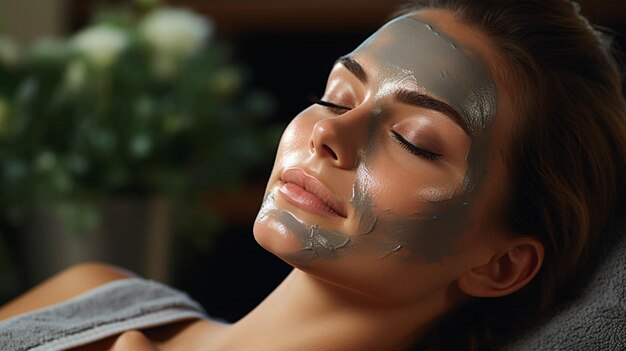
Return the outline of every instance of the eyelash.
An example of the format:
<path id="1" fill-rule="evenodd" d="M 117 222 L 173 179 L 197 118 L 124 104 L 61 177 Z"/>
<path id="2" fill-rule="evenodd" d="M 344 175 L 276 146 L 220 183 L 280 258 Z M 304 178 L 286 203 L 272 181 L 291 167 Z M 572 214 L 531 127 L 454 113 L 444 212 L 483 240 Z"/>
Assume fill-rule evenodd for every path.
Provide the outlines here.
<path id="1" fill-rule="evenodd" d="M 405 138 L 398 133 L 394 131 L 390 131 L 391 136 L 400 144 L 400 146 L 407 150 L 416 156 L 424 158 L 431 161 L 435 161 L 439 159 L 442 155 L 420 148 L 407 141 Z"/>
<path id="2" fill-rule="evenodd" d="M 309 95 L 309 100 L 313 103 L 325 107 L 329 110 L 334 113 L 341 114 L 347 111 L 351 110 L 351 108 L 343 106 L 341 106 L 331 102 L 323 100 L 313 95 Z"/>
<path id="3" fill-rule="evenodd" d="M 391 136 L 400 144 L 400 146 L 407 150 L 411 153 L 417 156 L 431 161 L 435 161 L 439 159 L 442 155 L 420 148 L 407 141 L 407 140 L 398 133 L 394 131 L 390 131 Z M 334 113 L 341 114 L 347 111 L 351 110 L 351 108 L 341 106 L 331 102 L 323 100 L 313 95 L 310 95 L 309 98 L 311 102 L 321 106 L 325 107 Z"/>

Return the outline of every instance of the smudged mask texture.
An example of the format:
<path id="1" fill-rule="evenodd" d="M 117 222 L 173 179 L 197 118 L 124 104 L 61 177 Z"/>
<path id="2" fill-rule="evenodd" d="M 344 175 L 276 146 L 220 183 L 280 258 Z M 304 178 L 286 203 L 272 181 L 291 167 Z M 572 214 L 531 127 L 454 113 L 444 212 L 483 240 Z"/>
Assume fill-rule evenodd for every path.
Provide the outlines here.
<path id="1" fill-rule="evenodd" d="M 457 111 L 465 121 L 472 138 L 472 143 L 467 156 L 468 168 L 464 178 L 461 192 L 454 196 L 436 201 L 424 199 L 424 210 L 418 213 L 404 214 L 377 207 L 371 190 L 372 160 L 377 153 L 381 126 L 385 117 L 380 105 L 371 112 L 367 134 L 368 141 L 359 152 L 356 168 L 356 179 L 353 185 L 350 203 L 356 210 L 357 230 L 350 235 L 304 222 L 288 211 L 275 207 L 273 193 L 268 195 L 257 220 L 263 220 L 269 217 L 279 222 L 302 243 L 302 250 L 289 255 L 291 259 L 301 263 L 314 258 L 330 258 L 338 256 L 338 252 L 375 253 L 378 258 L 384 258 L 405 250 L 420 258 L 432 262 L 452 253 L 452 246 L 456 238 L 470 227 L 469 212 L 474 194 L 486 175 L 490 128 L 496 113 L 496 91 L 488 71 L 478 57 L 440 32 L 432 25 L 407 16 L 403 16 L 388 23 L 350 54 L 357 58 L 364 54 L 377 65 L 378 70 L 374 82 L 378 87 L 377 100 L 382 98 L 407 85 L 447 103 Z"/>
<path id="2" fill-rule="evenodd" d="M 368 55 L 375 58 L 391 71 L 382 73 L 381 76 L 390 77 L 397 76 L 399 71 L 405 73 L 401 80 L 407 79 L 407 75 L 419 86 L 424 87 L 435 97 L 444 101 L 460 112 L 465 119 L 471 132 L 489 127 L 495 115 L 497 102 L 494 85 L 487 70 L 480 59 L 471 52 L 458 45 L 448 37 L 437 30 L 430 24 L 421 22 L 407 15 L 391 21 L 381 28 L 356 49 L 351 55 L 366 51 Z"/>
<path id="3" fill-rule="evenodd" d="M 425 89 L 436 98 L 447 103 L 460 113 L 473 137 L 472 145 L 467 157 L 469 166 L 464 182 L 464 189 L 466 193 L 472 192 L 485 176 L 487 168 L 487 149 L 489 145 L 489 127 L 495 118 L 497 105 L 496 90 L 489 73 L 480 58 L 439 31 L 432 25 L 406 15 L 389 22 L 371 36 L 350 55 L 357 56 L 361 53 L 365 53 L 377 61 L 381 69 L 379 73 L 380 84 L 391 88 L 381 89 L 381 94 L 386 94 L 394 88 L 410 83 L 420 89 Z"/>

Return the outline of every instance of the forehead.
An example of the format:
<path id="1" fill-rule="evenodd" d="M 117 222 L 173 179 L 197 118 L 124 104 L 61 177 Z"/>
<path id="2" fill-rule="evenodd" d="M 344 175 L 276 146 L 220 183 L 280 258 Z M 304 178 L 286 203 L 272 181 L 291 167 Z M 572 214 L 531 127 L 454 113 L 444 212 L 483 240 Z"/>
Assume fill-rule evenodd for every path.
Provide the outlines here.
<path id="1" fill-rule="evenodd" d="M 472 131 L 478 128 L 485 128 L 491 124 L 496 112 L 496 91 L 488 70 L 484 62 L 471 49 L 457 42 L 427 21 L 414 14 L 396 18 L 382 27 L 350 54 L 358 59 L 362 57 L 378 66 L 376 81 L 386 83 L 393 82 L 405 84 L 410 81 L 419 89 L 449 104 L 463 116 Z"/>

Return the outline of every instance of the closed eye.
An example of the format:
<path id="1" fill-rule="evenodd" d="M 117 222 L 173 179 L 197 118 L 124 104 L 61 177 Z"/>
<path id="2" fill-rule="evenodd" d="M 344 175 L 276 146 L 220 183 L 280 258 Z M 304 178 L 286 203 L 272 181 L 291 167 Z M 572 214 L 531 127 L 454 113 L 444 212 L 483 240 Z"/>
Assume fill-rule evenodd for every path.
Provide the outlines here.
<path id="1" fill-rule="evenodd" d="M 391 130 L 390 134 L 400 145 L 402 147 L 410 152 L 416 156 L 424 158 L 428 160 L 435 161 L 439 159 L 442 155 L 424 149 L 416 146 L 408 141 L 401 135 L 395 131 Z"/>
<path id="2" fill-rule="evenodd" d="M 351 108 L 339 105 L 336 104 L 328 101 L 323 100 L 313 95 L 309 96 L 310 101 L 316 104 L 323 106 L 327 108 L 332 112 L 334 113 L 341 114 L 347 111 L 351 110 Z"/>

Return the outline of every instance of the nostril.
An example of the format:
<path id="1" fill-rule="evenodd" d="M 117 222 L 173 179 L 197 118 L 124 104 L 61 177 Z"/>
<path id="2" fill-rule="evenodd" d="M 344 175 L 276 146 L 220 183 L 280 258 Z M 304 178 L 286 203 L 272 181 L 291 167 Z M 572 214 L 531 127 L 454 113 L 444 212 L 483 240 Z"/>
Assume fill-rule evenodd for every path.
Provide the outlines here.
<path id="1" fill-rule="evenodd" d="M 323 150 L 329 154 L 334 160 L 338 160 L 337 154 L 328 146 L 327 145 L 323 145 Z"/>

